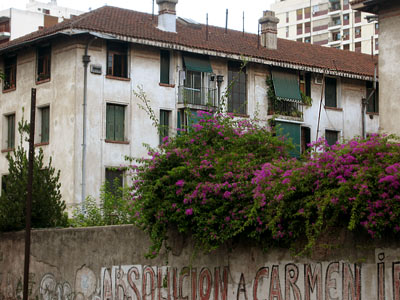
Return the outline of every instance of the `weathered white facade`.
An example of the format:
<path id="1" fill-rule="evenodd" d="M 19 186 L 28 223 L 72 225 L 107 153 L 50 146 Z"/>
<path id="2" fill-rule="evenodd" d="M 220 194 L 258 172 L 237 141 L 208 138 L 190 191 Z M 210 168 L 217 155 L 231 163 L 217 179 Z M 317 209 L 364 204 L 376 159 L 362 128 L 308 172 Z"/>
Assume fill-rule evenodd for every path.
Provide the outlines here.
<path id="1" fill-rule="evenodd" d="M 184 106 L 178 103 L 179 88 L 182 84 L 182 72 L 185 68 L 183 56 L 187 54 L 190 48 L 185 48 L 186 52 L 161 43 L 150 45 L 145 41 L 127 42 L 127 76 L 121 77 L 107 75 L 108 35 L 78 35 L 74 36 L 62 35 L 47 42 L 51 45 L 51 67 L 50 78 L 37 82 L 37 53 L 40 43 L 13 50 L 17 54 L 16 75 L 16 86 L 0 93 L 0 114 L 3 120 L 0 124 L 0 128 L 3 151 L 0 155 L 0 173 L 5 176 L 8 171 L 6 154 L 13 149 L 7 149 L 7 117 L 11 114 L 15 114 L 16 123 L 23 117 L 29 121 L 29 113 L 31 88 L 37 88 L 37 113 L 38 117 L 36 139 L 37 146 L 42 148 L 47 159 L 51 156 L 55 168 L 61 170 L 61 190 L 63 198 L 69 207 L 81 203 L 82 189 L 82 167 L 84 76 L 84 65 L 82 61 L 87 46 L 87 53 L 90 57 L 87 76 L 87 102 L 86 161 L 86 181 L 85 196 L 91 195 L 98 199 L 101 185 L 105 180 L 105 169 L 112 167 L 118 167 L 125 164 L 125 156 L 139 158 L 147 155 L 147 151 L 143 144 L 157 146 L 159 142 L 159 135 L 147 113 L 138 106 L 143 103 L 135 94 L 140 86 L 150 101 L 152 107 L 158 118 L 160 110 L 169 111 L 170 135 L 178 124 L 178 110 Z M 362 98 L 366 98 L 366 80 L 350 79 L 354 75 L 348 74 L 344 77 L 336 76 L 337 108 L 327 108 L 325 104 L 321 74 L 311 73 L 310 78 L 312 105 L 304 107 L 303 114 L 292 117 L 277 115 L 278 120 L 310 128 L 310 141 L 316 140 L 318 122 L 320 123 L 318 137 L 324 137 L 326 130 L 338 132 L 340 140 L 362 135 Z M 266 79 L 271 76 L 272 66 L 253 60 L 246 65 L 246 116 L 258 118 L 265 121 L 273 117 L 269 107 Z M 124 108 L 124 126 L 123 139 L 118 141 L 107 139 L 107 105 L 115 104 Z M 228 65 L 232 58 L 227 58 L 225 53 L 212 52 L 215 55 L 203 55 L 209 59 L 213 74 L 222 75 L 224 79 L 220 86 L 223 95 L 228 86 Z M 169 84 L 160 83 L 160 50 L 166 50 L 170 53 L 169 76 Z M 40 113 L 42 107 L 49 107 L 49 138 L 47 142 L 41 143 Z M 378 115 L 365 118 L 365 133 L 373 133 L 378 131 Z M 18 144 L 19 136 L 17 131 L 14 144 Z M 3 54 L 3 66 L 7 55 Z M 192 106 L 198 109 L 206 106 Z"/>
<path id="2" fill-rule="evenodd" d="M 399 36 L 400 24 L 400 3 L 397 1 L 371 1 L 353 0 L 352 5 L 353 9 L 357 9 L 361 11 L 372 12 L 378 15 L 381 29 L 380 38 L 379 72 L 380 84 L 379 96 L 380 98 L 380 131 L 383 133 L 400 135 L 400 124 L 397 119 L 400 113 L 400 107 L 399 102 L 400 96 L 400 84 L 398 79 L 400 75 L 400 40 Z"/>

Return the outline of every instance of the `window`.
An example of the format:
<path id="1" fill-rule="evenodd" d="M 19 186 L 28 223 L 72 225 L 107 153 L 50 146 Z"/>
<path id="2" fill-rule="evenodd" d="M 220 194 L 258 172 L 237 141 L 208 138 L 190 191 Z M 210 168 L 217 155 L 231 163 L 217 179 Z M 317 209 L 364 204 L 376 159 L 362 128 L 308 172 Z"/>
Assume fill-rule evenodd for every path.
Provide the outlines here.
<path id="1" fill-rule="evenodd" d="M 120 43 L 109 43 L 107 49 L 107 75 L 112 76 L 126 78 L 128 77 L 127 66 L 127 45 Z"/>
<path id="2" fill-rule="evenodd" d="M 289 26 L 286 26 L 286 37 L 289 37 Z"/>
<path id="3" fill-rule="evenodd" d="M 341 35 L 339 31 L 338 32 L 334 32 L 332 33 L 332 37 L 333 41 L 340 41 L 341 39 Z"/>
<path id="4" fill-rule="evenodd" d="M 355 13 L 355 23 L 357 23 L 361 22 L 361 12 L 357 11 Z"/>
<path id="5" fill-rule="evenodd" d="M 356 42 L 355 45 L 355 52 L 361 53 L 361 42 Z"/>
<path id="6" fill-rule="evenodd" d="M 320 9 L 319 5 L 315 5 L 312 7 L 312 11 L 313 15 L 320 11 Z"/>
<path id="7" fill-rule="evenodd" d="M 306 7 L 305 9 L 304 7 L 304 14 L 306 19 L 309 18 L 310 18 L 311 10 L 311 8 L 310 7 Z"/>
<path id="8" fill-rule="evenodd" d="M 123 177 L 123 171 L 121 170 L 116 169 L 112 168 L 106 168 L 105 173 L 105 178 L 106 184 L 108 191 L 112 193 L 115 197 L 116 196 L 122 197 Z"/>
<path id="9" fill-rule="evenodd" d="M 325 138 L 329 146 L 331 146 L 335 144 L 339 139 L 339 131 L 329 130 L 325 130 Z"/>
<path id="10" fill-rule="evenodd" d="M 343 25 L 349 25 L 349 14 L 345 14 L 344 16 L 343 14 Z"/>
<path id="11" fill-rule="evenodd" d="M 124 127 L 125 119 L 125 106 L 121 105 L 111 104 L 107 104 L 106 109 L 106 140 L 111 141 L 125 141 L 125 125 Z"/>
<path id="12" fill-rule="evenodd" d="M 50 79 L 51 61 L 51 47 L 49 46 L 42 46 L 44 47 L 39 47 L 37 53 L 37 82 L 39 82 L 45 80 Z"/>
<path id="13" fill-rule="evenodd" d="M 50 15 L 48 14 L 50 14 L 50 10 L 49 9 L 45 9 L 43 8 L 42 10 L 44 14 Z"/>
<path id="14" fill-rule="evenodd" d="M 307 43 L 311 43 L 311 38 L 309 37 L 305 37 L 304 42 Z"/>
<path id="15" fill-rule="evenodd" d="M 375 34 L 379 34 L 379 23 L 375 23 Z"/>
<path id="16" fill-rule="evenodd" d="M 369 100 L 368 103 L 367 108 L 367 112 L 370 113 L 379 113 L 379 83 L 376 83 L 376 90 L 375 92 Z M 366 96 L 367 100 L 369 96 L 370 96 L 374 89 L 373 88 L 373 82 L 368 82 L 367 80 L 366 85 L 366 91 L 367 91 Z"/>
<path id="17" fill-rule="evenodd" d="M 6 116 L 6 132 L 5 134 L 6 138 L 4 146 L 7 149 L 13 149 L 15 146 L 15 114 L 11 114 Z"/>
<path id="18" fill-rule="evenodd" d="M 246 72 L 245 68 L 241 68 L 240 63 L 229 62 L 228 65 L 228 85 L 230 88 L 228 99 L 228 112 L 231 112 L 245 115 L 247 112 L 247 104 L 246 100 L 247 96 L 247 83 Z"/>
<path id="19" fill-rule="evenodd" d="M 9 57 L 4 59 L 4 78 L 3 91 L 13 89 L 17 88 L 16 87 L 16 73 L 17 61 L 16 56 L 12 56 L 14 57 Z"/>
<path id="20" fill-rule="evenodd" d="M 379 40 L 377 37 L 375 40 L 375 50 L 379 50 Z"/>
<path id="21" fill-rule="evenodd" d="M 335 26 L 341 25 L 341 18 L 339 17 L 335 17 L 333 18 L 332 19 L 332 25 Z"/>
<path id="22" fill-rule="evenodd" d="M 303 33 L 303 24 L 297 24 L 297 34 L 299 35 Z"/>
<path id="23" fill-rule="evenodd" d="M 350 44 L 344 44 L 343 46 L 343 50 L 351 51 L 350 50 Z"/>
<path id="24" fill-rule="evenodd" d="M 310 22 L 306 22 L 305 25 L 305 33 L 310 33 L 311 27 L 311 23 Z"/>
<path id="25" fill-rule="evenodd" d="M 160 110 L 160 125 L 159 140 L 160 146 L 163 142 L 163 138 L 164 138 L 169 136 L 169 121 L 170 111 L 164 110 Z"/>
<path id="26" fill-rule="evenodd" d="M 297 15 L 297 20 L 301 20 L 302 18 L 303 12 L 302 14 L 302 9 L 297 9 L 296 13 Z"/>
<path id="27" fill-rule="evenodd" d="M 326 77 L 325 80 L 325 106 L 328 107 L 337 107 L 337 82 L 336 78 Z"/>
<path id="28" fill-rule="evenodd" d="M 169 84 L 170 82 L 170 52 L 165 50 L 161 50 L 160 53 L 160 83 Z"/>
<path id="29" fill-rule="evenodd" d="M 304 74 L 300 74 L 300 91 L 306 96 L 311 97 L 311 73 L 308 72 Z"/>
<path id="30" fill-rule="evenodd" d="M 301 127 L 301 153 L 305 153 L 310 147 L 309 145 L 311 142 L 311 129 L 308 127 Z"/>
<path id="31" fill-rule="evenodd" d="M 344 31 L 343 29 L 343 40 L 349 40 L 350 36 L 350 34 L 349 29 L 345 29 Z"/>
<path id="32" fill-rule="evenodd" d="M 49 123 L 50 113 L 50 108 L 48 105 L 47 107 L 43 107 L 39 109 L 40 125 L 40 142 L 43 143 L 48 143 L 49 141 L 49 127 L 50 121 Z"/>
<path id="33" fill-rule="evenodd" d="M 356 27 L 355 30 L 355 38 L 360 38 L 361 36 L 361 25 L 360 27 Z"/>
<path id="34" fill-rule="evenodd" d="M 286 23 L 289 23 L 289 12 L 286 12 Z"/>

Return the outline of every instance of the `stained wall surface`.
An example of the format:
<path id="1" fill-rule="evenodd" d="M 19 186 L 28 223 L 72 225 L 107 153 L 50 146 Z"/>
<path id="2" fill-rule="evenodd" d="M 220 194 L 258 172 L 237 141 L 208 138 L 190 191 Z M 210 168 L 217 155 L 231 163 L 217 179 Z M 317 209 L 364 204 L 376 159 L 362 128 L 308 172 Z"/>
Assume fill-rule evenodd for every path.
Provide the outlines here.
<path id="1" fill-rule="evenodd" d="M 334 234 L 335 239 L 330 239 L 330 246 L 321 247 L 309 258 L 291 256 L 290 251 L 283 249 L 274 249 L 264 252 L 257 248 L 244 245 L 221 249 L 208 255 L 199 253 L 195 256 L 192 244 L 177 235 L 170 239 L 172 251 L 160 255 L 157 259 L 149 260 L 144 258 L 149 242 L 145 234 L 131 225 L 91 228 L 39 230 L 33 230 L 29 283 L 30 299 L 188 299 L 267 299 L 271 300 L 310 299 L 371 300 L 400 299 L 400 244 L 384 242 L 376 243 L 344 233 Z M 0 299 L 22 299 L 24 232 L 3 234 L 0 237 Z"/>

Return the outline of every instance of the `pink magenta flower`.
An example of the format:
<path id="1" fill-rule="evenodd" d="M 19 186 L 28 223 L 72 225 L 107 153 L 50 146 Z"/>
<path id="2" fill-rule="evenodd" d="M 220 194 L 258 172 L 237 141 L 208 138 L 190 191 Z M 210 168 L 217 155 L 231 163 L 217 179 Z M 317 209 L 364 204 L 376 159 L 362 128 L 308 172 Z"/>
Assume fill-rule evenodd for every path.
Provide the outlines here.
<path id="1" fill-rule="evenodd" d="M 193 214 L 193 209 L 191 208 L 187 209 L 186 208 L 185 214 L 188 215 L 188 216 Z"/>
<path id="2" fill-rule="evenodd" d="M 179 179 L 176 183 L 176 186 L 181 187 L 183 187 L 185 183 L 183 179 L 180 180 Z"/>

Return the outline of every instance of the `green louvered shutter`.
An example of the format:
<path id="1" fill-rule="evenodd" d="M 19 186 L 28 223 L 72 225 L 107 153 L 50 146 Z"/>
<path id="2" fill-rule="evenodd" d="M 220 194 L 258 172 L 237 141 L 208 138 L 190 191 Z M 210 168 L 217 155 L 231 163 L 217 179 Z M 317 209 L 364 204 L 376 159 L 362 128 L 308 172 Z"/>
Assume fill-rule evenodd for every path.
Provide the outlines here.
<path id="1" fill-rule="evenodd" d="M 337 107 L 337 93 L 336 89 L 337 83 L 336 78 L 332 78 L 329 77 L 325 78 L 325 106 L 330 107 Z"/>
<path id="2" fill-rule="evenodd" d="M 169 84 L 169 79 L 170 59 L 170 55 L 169 51 L 160 50 L 160 83 Z"/>
<path id="3" fill-rule="evenodd" d="M 10 149 L 14 148 L 15 144 L 15 115 L 12 115 L 8 116 L 8 143 L 7 147 Z"/>
<path id="4" fill-rule="evenodd" d="M 276 121 L 277 129 L 278 134 L 281 135 L 285 136 L 290 140 L 294 147 L 294 149 L 290 151 L 290 155 L 293 157 L 298 157 L 300 156 L 301 134 L 301 129 L 300 124 L 286 122 Z"/>
<path id="5" fill-rule="evenodd" d="M 118 105 L 116 105 L 115 108 L 115 140 L 118 141 L 124 141 L 124 118 L 125 120 L 124 113 L 124 106 Z"/>
<path id="6" fill-rule="evenodd" d="M 41 109 L 42 115 L 41 134 L 41 141 L 42 143 L 49 142 L 49 107 L 46 107 Z"/>
<path id="7" fill-rule="evenodd" d="M 106 139 L 109 140 L 115 140 L 114 130 L 115 116 L 115 105 L 107 104 L 106 115 Z"/>

